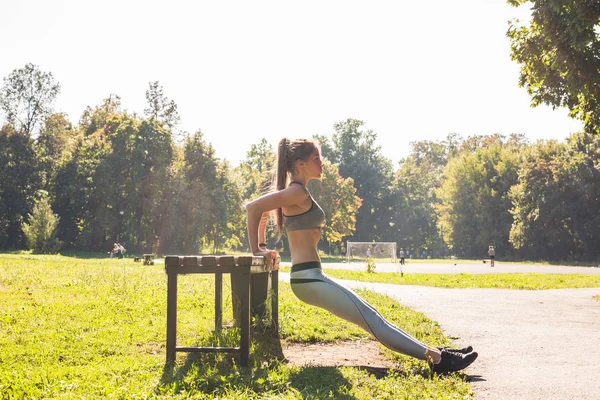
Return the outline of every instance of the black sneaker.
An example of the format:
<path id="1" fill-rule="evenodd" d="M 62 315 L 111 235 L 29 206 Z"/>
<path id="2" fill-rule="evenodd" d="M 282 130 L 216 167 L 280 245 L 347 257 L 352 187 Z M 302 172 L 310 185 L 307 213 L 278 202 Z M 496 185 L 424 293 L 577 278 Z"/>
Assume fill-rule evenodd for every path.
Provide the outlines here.
<path id="1" fill-rule="evenodd" d="M 472 346 L 468 346 L 468 347 L 461 348 L 459 349 L 447 347 L 437 347 L 440 351 L 444 350 L 456 353 L 465 354 L 471 353 L 473 351 L 473 347 Z"/>
<path id="2" fill-rule="evenodd" d="M 459 371 L 468 367 L 472 363 L 477 359 L 478 353 L 474 352 L 467 354 L 462 354 L 449 351 L 445 350 L 441 350 L 441 359 L 439 363 L 437 364 L 430 363 L 432 372 L 440 375 L 448 373 L 453 372 Z"/>

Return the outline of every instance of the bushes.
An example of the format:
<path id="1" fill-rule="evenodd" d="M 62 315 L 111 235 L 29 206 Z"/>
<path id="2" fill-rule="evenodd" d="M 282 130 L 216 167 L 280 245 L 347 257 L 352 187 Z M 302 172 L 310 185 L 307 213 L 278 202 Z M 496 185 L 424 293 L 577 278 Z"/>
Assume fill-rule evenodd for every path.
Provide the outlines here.
<path id="1" fill-rule="evenodd" d="M 57 253 L 64 243 L 56 238 L 56 230 L 59 221 L 59 217 L 53 213 L 47 198 L 42 198 L 34 207 L 32 212 L 28 217 L 29 223 L 23 222 L 22 229 L 25 235 L 27 241 L 28 247 L 36 253 Z"/>

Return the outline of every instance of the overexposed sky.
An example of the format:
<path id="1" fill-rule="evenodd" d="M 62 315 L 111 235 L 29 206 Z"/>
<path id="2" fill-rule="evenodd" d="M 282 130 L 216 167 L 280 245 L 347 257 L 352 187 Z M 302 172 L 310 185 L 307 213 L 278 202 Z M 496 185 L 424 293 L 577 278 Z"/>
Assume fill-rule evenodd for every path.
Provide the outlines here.
<path id="1" fill-rule="evenodd" d="M 145 93 L 150 81 L 159 80 L 167 97 L 178 103 L 182 129 L 192 133 L 200 128 L 218 155 L 237 165 L 252 145 L 265 136 L 274 147 L 281 137 L 309 137 L 315 134 L 331 135 L 335 123 L 350 118 L 362 119 L 376 133 L 384 155 L 395 163 L 409 152 L 409 142 L 416 140 L 442 140 L 451 132 L 467 135 L 525 133 L 529 139 L 563 139 L 583 125 L 567 116 L 567 109 L 531 108 L 529 94 L 517 85 L 519 66 L 510 60 L 510 47 L 506 34 L 509 18 L 528 19 L 529 10 L 510 7 L 505 0 L 355 1 L 264 1 L 0 0 L 0 78 L 30 62 L 51 73 L 62 86 L 55 107 L 77 122 L 86 106 L 96 106 L 111 94 L 118 94 L 126 110 L 140 114 L 146 106 Z"/>

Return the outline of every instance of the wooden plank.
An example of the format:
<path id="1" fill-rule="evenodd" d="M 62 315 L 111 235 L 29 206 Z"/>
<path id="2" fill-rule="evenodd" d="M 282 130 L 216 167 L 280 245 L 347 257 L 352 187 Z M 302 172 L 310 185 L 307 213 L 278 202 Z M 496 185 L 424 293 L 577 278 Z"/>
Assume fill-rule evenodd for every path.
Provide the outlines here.
<path id="1" fill-rule="evenodd" d="M 241 333 L 240 350 L 240 362 L 242 366 L 246 366 L 249 360 L 250 338 L 250 320 L 251 316 L 250 311 L 250 274 L 240 274 L 242 278 L 242 282 L 240 294 L 241 300 L 240 333 Z"/>
<path id="2" fill-rule="evenodd" d="M 171 267 L 166 271 L 173 270 L 180 275 L 187 274 L 193 274 L 197 273 L 204 274 L 209 274 L 218 272 L 223 273 L 229 273 L 244 272 L 249 273 L 251 268 L 261 268 L 261 272 L 263 267 L 223 267 L 215 266 L 211 267 L 199 266 L 183 266 L 174 269 Z"/>
<path id="3" fill-rule="evenodd" d="M 251 266 L 250 269 L 250 273 L 253 274 L 257 274 L 269 272 L 269 270 L 267 266 L 263 265 L 258 265 L 260 266 Z"/>
<path id="4" fill-rule="evenodd" d="M 217 266 L 217 263 L 218 257 L 214 256 L 210 255 L 212 256 L 205 256 L 199 257 L 199 261 L 198 265 L 201 265 L 205 267 L 213 267 Z"/>
<path id="5" fill-rule="evenodd" d="M 169 273 L 168 276 L 167 309 L 167 327 L 166 350 L 166 362 L 171 363 L 175 361 L 176 336 L 177 314 L 177 273 Z"/>
<path id="6" fill-rule="evenodd" d="M 218 261 L 218 265 L 221 267 L 234 267 L 235 265 L 235 257 L 233 256 L 229 256 L 225 255 L 227 256 L 220 256 Z"/>
<path id="7" fill-rule="evenodd" d="M 170 255 L 165 257 L 165 267 L 167 267 L 171 266 L 176 267 L 180 266 L 182 262 L 180 256 L 174 256 Z"/>
<path id="8" fill-rule="evenodd" d="M 216 272 L 215 275 L 215 331 L 220 333 L 222 326 L 222 278 L 223 274 L 220 272 Z"/>
<path id="9" fill-rule="evenodd" d="M 274 330 L 274 335 L 277 336 L 278 334 L 279 323 L 278 306 L 279 302 L 278 301 L 279 287 L 278 289 L 279 283 L 279 272 L 280 271 L 276 270 L 271 273 L 271 283 L 272 297 L 271 312 L 272 322 Z"/>
<path id="10" fill-rule="evenodd" d="M 241 267 L 245 266 L 249 266 L 253 265 L 253 256 L 238 256 L 236 261 L 237 265 Z"/>
<path id="11" fill-rule="evenodd" d="M 182 266 L 185 267 L 192 267 L 197 266 L 199 265 L 197 256 L 184 256 Z"/>
<path id="12" fill-rule="evenodd" d="M 239 353 L 241 348 L 237 347 L 177 347 L 175 351 L 182 352 L 226 352 Z"/>

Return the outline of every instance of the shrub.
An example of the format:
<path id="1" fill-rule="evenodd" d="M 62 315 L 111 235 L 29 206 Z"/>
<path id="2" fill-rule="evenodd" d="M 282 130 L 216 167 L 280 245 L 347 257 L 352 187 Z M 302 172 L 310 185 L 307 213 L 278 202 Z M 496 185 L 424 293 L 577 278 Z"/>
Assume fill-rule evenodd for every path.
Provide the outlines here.
<path id="1" fill-rule="evenodd" d="M 367 272 L 372 273 L 374 273 L 376 267 L 374 259 L 371 257 L 370 256 L 367 260 Z"/>
<path id="2" fill-rule="evenodd" d="M 55 253 L 59 251 L 63 243 L 55 237 L 59 219 L 59 217 L 53 213 L 47 198 L 42 198 L 34 207 L 31 214 L 29 214 L 28 223 L 22 222 L 22 229 L 25 235 L 27 241 L 28 247 L 36 253 Z"/>

